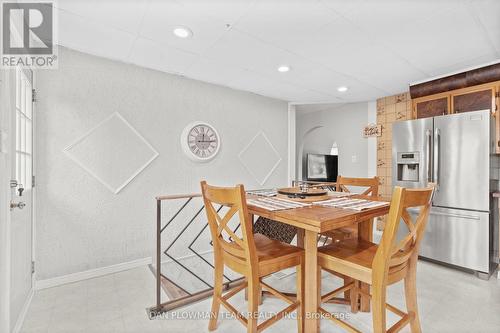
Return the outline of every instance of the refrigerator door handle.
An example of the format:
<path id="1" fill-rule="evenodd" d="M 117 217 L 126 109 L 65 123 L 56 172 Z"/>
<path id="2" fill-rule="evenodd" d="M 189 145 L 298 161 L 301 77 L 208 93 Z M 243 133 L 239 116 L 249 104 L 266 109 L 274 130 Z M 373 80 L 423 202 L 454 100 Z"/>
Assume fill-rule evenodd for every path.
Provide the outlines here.
<path id="1" fill-rule="evenodd" d="M 434 134 L 434 181 L 436 185 L 435 191 L 439 191 L 440 173 L 440 142 L 441 138 L 440 129 L 436 127 Z"/>
<path id="2" fill-rule="evenodd" d="M 432 133 L 431 129 L 426 131 L 427 145 L 427 179 L 428 183 L 433 181 L 432 176 Z"/>

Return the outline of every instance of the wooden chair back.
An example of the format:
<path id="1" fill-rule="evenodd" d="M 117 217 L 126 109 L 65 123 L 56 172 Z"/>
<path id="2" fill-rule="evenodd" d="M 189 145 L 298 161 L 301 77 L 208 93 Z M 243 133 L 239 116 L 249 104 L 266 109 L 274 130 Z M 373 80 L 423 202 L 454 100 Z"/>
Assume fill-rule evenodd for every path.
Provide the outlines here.
<path id="1" fill-rule="evenodd" d="M 351 192 L 347 186 L 367 188 L 360 194 L 365 195 L 378 196 L 379 182 L 378 177 L 368 178 L 355 178 L 343 177 L 339 175 L 337 178 L 337 186 L 336 190 L 342 192 Z"/>
<path id="2" fill-rule="evenodd" d="M 407 265 L 410 259 L 417 259 L 419 246 L 425 232 L 426 227 L 431 206 L 431 202 L 434 186 L 423 189 L 408 189 L 399 187 L 395 187 L 391 202 L 391 206 L 382 238 L 373 262 L 373 274 L 382 278 L 387 275 L 389 269 L 399 266 L 403 267 Z M 397 241 L 397 235 L 399 226 L 402 219 L 409 232 L 399 241 Z M 418 213 L 414 221 L 408 210 L 409 208 L 416 209 Z"/>
<path id="3" fill-rule="evenodd" d="M 252 229 L 252 224 L 249 218 L 246 201 L 246 195 L 243 184 L 228 188 L 211 186 L 202 180 L 201 185 L 202 194 L 207 215 L 213 243 L 216 260 L 222 260 L 225 255 L 236 257 L 250 265 L 257 262 L 256 252 Z M 237 236 L 228 224 L 236 214 L 241 226 L 242 237 Z M 223 215 L 219 215 L 222 210 L 216 208 L 213 206 L 223 206 L 229 208 Z"/>

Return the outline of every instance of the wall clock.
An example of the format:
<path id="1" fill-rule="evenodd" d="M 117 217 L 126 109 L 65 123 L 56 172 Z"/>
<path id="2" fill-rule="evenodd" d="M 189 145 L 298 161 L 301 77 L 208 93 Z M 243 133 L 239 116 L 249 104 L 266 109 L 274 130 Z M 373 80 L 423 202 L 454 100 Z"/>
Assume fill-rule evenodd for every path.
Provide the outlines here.
<path id="1" fill-rule="evenodd" d="M 181 145 L 185 154 L 192 160 L 198 162 L 205 162 L 214 158 L 217 154 L 220 148 L 220 136 L 214 127 L 207 123 L 198 121 L 189 124 L 184 129 L 181 136 Z"/>

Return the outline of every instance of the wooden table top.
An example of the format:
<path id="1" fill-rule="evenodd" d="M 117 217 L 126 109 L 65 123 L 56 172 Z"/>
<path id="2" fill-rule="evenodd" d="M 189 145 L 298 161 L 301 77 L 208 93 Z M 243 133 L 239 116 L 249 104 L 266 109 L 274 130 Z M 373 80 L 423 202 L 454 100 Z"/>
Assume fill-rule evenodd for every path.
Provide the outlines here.
<path id="1" fill-rule="evenodd" d="M 385 206 L 367 209 L 360 211 L 331 207 L 327 207 L 316 205 L 300 208 L 275 211 L 269 211 L 259 207 L 254 206 L 249 203 L 247 208 L 251 214 L 257 215 L 301 228 L 307 230 L 314 231 L 320 233 L 327 231 L 344 227 L 376 217 L 386 215 L 389 211 L 389 205 Z M 350 197 L 377 201 L 381 201 L 390 202 L 386 198 L 356 195 Z M 254 198 L 255 196 L 248 195 L 247 198 Z"/>

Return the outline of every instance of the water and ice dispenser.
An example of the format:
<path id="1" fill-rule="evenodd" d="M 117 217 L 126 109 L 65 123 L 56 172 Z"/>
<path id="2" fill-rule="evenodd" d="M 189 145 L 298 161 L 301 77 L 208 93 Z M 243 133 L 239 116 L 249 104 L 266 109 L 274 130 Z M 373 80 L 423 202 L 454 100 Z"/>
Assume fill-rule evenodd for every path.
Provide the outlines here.
<path id="1" fill-rule="evenodd" d="M 419 182 L 420 155 L 419 152 L 397 152 L 397 180 L 402 181 Z"/>

